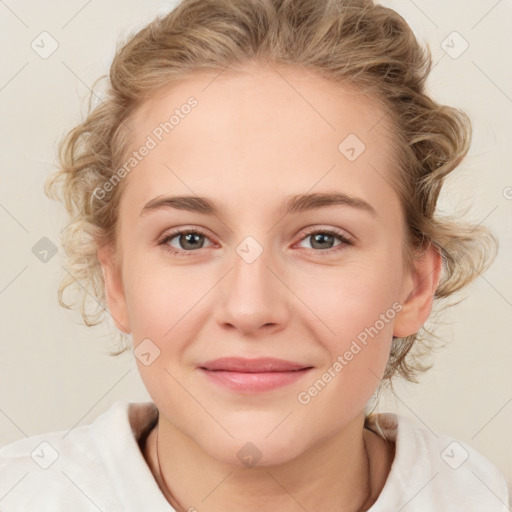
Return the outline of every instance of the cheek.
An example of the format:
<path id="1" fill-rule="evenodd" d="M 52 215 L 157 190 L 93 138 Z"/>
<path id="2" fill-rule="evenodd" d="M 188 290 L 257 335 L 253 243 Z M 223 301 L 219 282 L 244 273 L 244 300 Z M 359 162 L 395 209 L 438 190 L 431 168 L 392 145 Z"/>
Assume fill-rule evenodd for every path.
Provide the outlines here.
<path id="1" fill-rule="evenodd" d="M 203 277 L 190 266 L 174 265 L 167 264 L 164 258 L 147 258 L 134 254 L 124 262 L 127 270 L 125 277 L 125 288 L 128 311 L 133 331 L 134 339 L 153 336 L 158 339 L 168 338 L 176 331 L 182 331 L 185 325 L 190 327 L 190 320 L 196 317 L 195 306 L 209 289 L 208 284 Z"/>
<path id="2" fill-rule="evenodd" d="M 381 266 L 362 262 L 336 269 L 332 268 L 327 274 L 324 269 L 303 279 L 296 281 L 297 295 L 307 297 L 307 303 L 315 313 L 311 318 L 308 325 L 314 332 L 314 336 L 323 346 L 328 357 L 324 369 L 328 373 L 323 380 L 330 383 L 331 392 L 344 394 L 343 389 L 358 389 L 357 393 L 349 395 L 356 399 L 356 395 L 370 397 L 383 374 L 389 355 L 395 318 L 401 307 L 398 301 L 400 288 L 398 270 L 393 274 L 392 265 L 389 272 L 383 272 Z"/>
<path id="3" fill-rule="evenodd" d="M 393 305 L 400 296 L 400 283 L 399 266 L 387 265 L 388 270 L 383 270 L 386 266 L 377 264 L 369 258 L 351 262 L 339 267 L 311 267 L 307 271 L 290 272 L 288 279 L 296 295 L 301 298 L 324 327 L 326 333 L 330 333 L 332 339 L 345 340 L 356 336 L 377 322 L 377 329 L 387 331 L 392 329 L 392 321 L 395 315 Z M 386 313 L 385 325 L 380 321 Z"/>
<path id="4" fill-rule="evenodd" d="M 325 424 L 334 432 L 361 411 L 373 395 L 381 380 L 387 364 L 391 347 L 394 319 L 401 306 L 395 299 L 393 289 L 387 289 L 385 280 L 379 282 L 375 279 L 349 279 L 346 273 L 343 282 L 333 283 L 321 293 L 310 294 L 308 298 L 312 304 L 318 305 L 318 315 L 323 319 L 321 323 L 316 322 L 314 336 L 323 347 L 326 356 L 324 364 L 313 377 L 310 382 L 306 382 L 297 398 L 298 403 L 309 414 Z"/>

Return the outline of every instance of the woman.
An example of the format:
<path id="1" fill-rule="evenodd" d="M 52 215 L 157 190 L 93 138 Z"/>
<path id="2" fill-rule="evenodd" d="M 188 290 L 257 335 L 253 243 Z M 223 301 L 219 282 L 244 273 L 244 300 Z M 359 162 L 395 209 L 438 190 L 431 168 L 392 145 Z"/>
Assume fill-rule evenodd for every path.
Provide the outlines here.
<path id="1" fill-rule="evenodd" d="M 404 20 L 394 11 L 363 0 L 183 0 L 173 12 L 152 22 L 119 49 L 112 64 L 108 97 L 62 142 L 60 171 L 49 182 L 49 191 L 59 192 L 74 223 L 63 239 L 72 272 L 60 293 L 78 277 L 107 309 L 132 350 L 152 403 L 118 402 L 91 424 L 68 432 L 44 434 L 11 444 L 0 451 L 1 479 L 16 485 L 2 504 L 4 512 L 23 510 L 330 511 L 506 511 L 508 496 L 504 478 L 491 463 L 466 444 L 429 431 L 396 414 L 369 414 L 369 401 L 396 376 L 411 380 L 427 367 L 415 351 L 423 340 L 420 333 L 436 299 L 446 298 L 471 282 L 491 261 L 474 257 L 493 247 L 494 237 L 485 228 L 435 216 L 436 203 L 445 177 L 462 161 L 469 147 L 470 123 L 463 113 L 433 101 L 423 90 L 431 62 Z M 81 306 L 86 324 L 100 321 L 101 309 L 90 312 Z"/>

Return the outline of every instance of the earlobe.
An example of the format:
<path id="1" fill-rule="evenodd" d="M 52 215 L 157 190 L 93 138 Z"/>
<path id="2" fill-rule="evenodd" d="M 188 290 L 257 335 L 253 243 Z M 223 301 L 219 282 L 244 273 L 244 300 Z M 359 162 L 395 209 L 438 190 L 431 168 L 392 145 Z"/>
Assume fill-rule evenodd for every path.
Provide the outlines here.
<path id="1" fill-rule="evenodd" d="M 440 248 L 431 243 L 419 259 L 415 260 L 413 272 L 406 276 L 407 282 L 404 288 L 404 295 L 402 304 L 403 308 L 396 317 L 393 334 L 396 337 L 405 337 L 417 333 L 427 320 L 431 312 L 435 293 L 440 281 L 442 266 L 442 257 Z"/>
<path id="2" fill-rule="evenodd" d="M 117 328 L 126 334 L 130 334 L 131 330 L 126 301 L 120 268 L 115 259 L 114 249 L 109 245 L 105 245 L 98 248 L 97 255 L 103 276 L 105 295 L 107 306 Z"/>

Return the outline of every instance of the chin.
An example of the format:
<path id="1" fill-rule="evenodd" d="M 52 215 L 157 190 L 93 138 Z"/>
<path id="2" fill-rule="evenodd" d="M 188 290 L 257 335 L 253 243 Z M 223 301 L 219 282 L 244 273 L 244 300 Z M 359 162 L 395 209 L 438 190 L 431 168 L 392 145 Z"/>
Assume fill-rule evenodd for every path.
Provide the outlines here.
<path id="1" fill-rule="evenodd" d="M 222 463 L 242 468 L 261 467 L 275 466 L 286 463 L 290 461 L 302 453 L 303 450 L 292 436 L 283 437 L 275 434 L 275 438 L 271 440 L 267 437 L 268 433 L 252 432 L 247 429 L 247 435 L 243 436 L 237 436 L 226 444 L 226 439 L 205 439 L 206 443 L 202 448 L 212 457 Z"/>

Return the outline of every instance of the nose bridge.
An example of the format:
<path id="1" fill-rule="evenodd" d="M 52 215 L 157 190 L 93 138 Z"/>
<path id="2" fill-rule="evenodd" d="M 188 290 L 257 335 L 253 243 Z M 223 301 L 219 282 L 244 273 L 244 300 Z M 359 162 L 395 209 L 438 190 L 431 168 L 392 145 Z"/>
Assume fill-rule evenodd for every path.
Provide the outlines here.
<path id="1" fill-rule="evenodd" d="M 264 246 L 257 241 L 253 236 L 247 236 L 235 249 L 236 254 L 233 259 L 233 271 L 232 276 L 233 284 L 233 288 L 244 293 L 252 291 L 252 296 L 254 297 L 268 290 L 270 277 L 275 278 L 269 270 L 267 266 L 272 265 L 271 260 L 276 260 L 272 256 L 268 242 Z"/>
<path id="2" fill-rule="evenodd" d="M 268 267 L 275 264 L 276 259 L 272 254 L 271 244 L 269 244 L 269 236 L 260 242 L 253 236 L 247 236 L 235 249 L 235 255 L 233 259 L 232 290 L 246 299 L 250 299 L 254 301 L 262 299 L 268 302 L 271 298 L 271 291 L 276 292 L 275 276 L 270 271 Z"/>
<path id="3" fill-rule="evenodd" d="M 269 324 L 283 324 L 288 310 L 286 295 L 286 288 L 274 274 L 279 274 L 278 263 L 279 259 L 272 254 L 271 245 L 267 236 L 262 244 L 252 236 L 248 236 L 237 245 L 232 260 L 232 270 L 222 289 L 222 301 L 219 311 L 219 320 L 223 323 L 227 322 L 243 330 L 248 331 Z"/>

